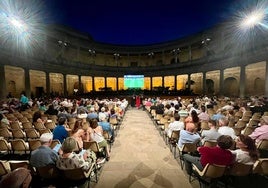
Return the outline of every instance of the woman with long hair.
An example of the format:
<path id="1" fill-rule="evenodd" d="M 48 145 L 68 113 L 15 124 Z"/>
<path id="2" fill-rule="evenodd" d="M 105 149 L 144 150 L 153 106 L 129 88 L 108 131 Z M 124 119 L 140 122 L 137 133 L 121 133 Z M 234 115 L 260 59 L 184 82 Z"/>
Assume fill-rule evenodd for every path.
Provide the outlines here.
<path id="1" fill-rule="evenodd" d="M 106 154 L 106 160 L 108 161 L 110 157 L 110 153 L 107 142 L 103 136 L 103 131 L 102 127 L 98 125 L 98 121 L 96 119 L 92 119 L 90 122 L 90 126 L 87 131 L 88 133 L 88 137 L 87 141 L 96 141 L 98 144 L 100 148 L 105 148 Z"/>
<path id="2" fill-rule="evenodd" d="M 196 127 L 195 132 L 199 131 L 201 130 L 201 126 L 200 124 L 198 115 L 196 111 L 194 110 L 192 110 L 190 114 L 185 120 L 185 125 L 188 123 L 194 123 L 195 127 Z"/>
<path id="3" fill-rule="evenodd" d="M 241 135 L 237 137 L 236 142 L 236 146 L 240 149 L 237 149 L 233 151 L 231 149 L 231 151 L 235 156 L 236 157 L 235 161 L 238 162 L 246 164 L 254 164 L 255 161 L 259 158 L 259 154 L 255 144 L 254 140 L 248 136 L 241 134 Z"/>
<path id="4" fill-rule="evenodd" d="M 78 149 L 81 150 L 83 147 L 83 139 L 85 139 L 85 132 L 82 128 L 82 121 L 83 120 L 80 119 L 76 120 L 76 121 L 73 128 L 70 133 L 71 134 L 71 138 L 72 137 L 76 140 L 78 145 Z"/>

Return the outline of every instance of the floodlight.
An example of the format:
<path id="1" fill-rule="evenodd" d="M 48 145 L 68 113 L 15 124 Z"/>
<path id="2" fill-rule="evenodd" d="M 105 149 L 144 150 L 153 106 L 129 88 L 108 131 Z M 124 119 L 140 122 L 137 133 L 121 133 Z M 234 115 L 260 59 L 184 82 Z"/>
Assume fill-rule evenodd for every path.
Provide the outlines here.
<path id="1" fill-rule="evenodd" d="M 265 15 L 263 11 L 257 10 L 253 12 L 247 16 L 245 16 L 245 17 L 242 21 L 241 26 L 247 28 L 251 28 L 258 24 L 260 24 L 262 20 L 263 20 Z"/>

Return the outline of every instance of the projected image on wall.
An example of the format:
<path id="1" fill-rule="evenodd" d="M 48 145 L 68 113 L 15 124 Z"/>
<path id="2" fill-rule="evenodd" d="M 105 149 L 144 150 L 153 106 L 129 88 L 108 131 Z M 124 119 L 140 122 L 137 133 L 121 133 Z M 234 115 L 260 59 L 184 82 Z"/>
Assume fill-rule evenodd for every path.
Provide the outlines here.
<path id="1" fill-rule="evenodd" d="M 144 87 L 144 75 L 124 75 L 124 88 L 127 89 L 131 89 L 133 88 L 140 89 Z"/>

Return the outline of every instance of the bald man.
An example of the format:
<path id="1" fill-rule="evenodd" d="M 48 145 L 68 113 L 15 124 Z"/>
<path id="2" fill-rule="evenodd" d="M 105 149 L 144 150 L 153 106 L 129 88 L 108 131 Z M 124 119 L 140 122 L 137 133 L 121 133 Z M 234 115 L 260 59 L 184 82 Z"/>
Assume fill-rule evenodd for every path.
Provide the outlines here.
<path id="1" fill-rule="evenodd" d="M 195 128 L 196 128 L 194 124 L 195 123 L 187 123 L 186 126 L 186 130 L 182 130 L 180 131 L 180 135 L 178 143 L 178 146 L 181 147 L 186 143 L 198 143 L 200 140 L 201 139 L 199 134 L 197 133 L 195 133 Z"/>

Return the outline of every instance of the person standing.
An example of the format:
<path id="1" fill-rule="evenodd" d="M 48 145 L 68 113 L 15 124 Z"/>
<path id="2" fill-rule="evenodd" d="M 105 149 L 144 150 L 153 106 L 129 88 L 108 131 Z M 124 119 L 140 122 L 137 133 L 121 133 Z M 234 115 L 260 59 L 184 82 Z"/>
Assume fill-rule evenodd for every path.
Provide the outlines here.
<path id="1" fill-rule="evenodd" d="M 138 96 L 140 95 L 136 96 L 136 106 L 139 110 L 141 102 L 140 100 L 140 96 Z"/>

